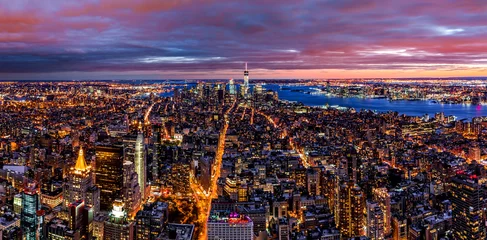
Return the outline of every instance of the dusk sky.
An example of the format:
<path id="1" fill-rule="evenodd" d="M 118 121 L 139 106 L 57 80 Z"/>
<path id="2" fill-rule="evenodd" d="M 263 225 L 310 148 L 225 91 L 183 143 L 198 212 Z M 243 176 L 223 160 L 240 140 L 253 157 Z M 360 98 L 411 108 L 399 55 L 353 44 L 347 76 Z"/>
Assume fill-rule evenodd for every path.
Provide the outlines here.
<path id="1" fill-rule="evenodd" d="M 199 1 L 147 0 L 143 1 L 109 0 L 71 1 L 54 0 L 46 1 L 0 0 L 0 80 L 38 79 L 159 79 L 242 78 L 244 62 L 249 62 L 250 78 L 333 78 L 487 76 L 487 0 L 470 1 L 405 0 L 397 1 L 337 1 L 258 0 L 252 1 L 211 0 Z"/>

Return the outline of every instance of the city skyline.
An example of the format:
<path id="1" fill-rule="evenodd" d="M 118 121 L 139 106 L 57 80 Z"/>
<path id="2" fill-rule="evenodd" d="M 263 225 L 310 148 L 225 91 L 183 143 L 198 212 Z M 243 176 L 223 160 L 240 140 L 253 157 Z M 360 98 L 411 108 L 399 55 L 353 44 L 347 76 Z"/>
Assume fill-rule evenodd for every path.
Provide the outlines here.
<path id="1" fill-rule="evenodd" d="M 435 3 L 435 1 L 366 1 L 301 1 L 257 1 L 233 2 L 206 0 L 202 1 L 124 1 L 101 0 L 97 1 L 70 2 L 54 1 L 47 3 L 25 1 L 5 2 L 0 13 L 0 27 L 4 30 L 0 35 L 0 80 L 143 79 L 240 79 L 244 63 L 248 62 L 254 79 L 295 78 L 360 78 L 433 77 L 460 77 L 487 76 L 487 45 L 484 40 L 487 35 L 486 17 L 487 3 L 480 1 Z"/>

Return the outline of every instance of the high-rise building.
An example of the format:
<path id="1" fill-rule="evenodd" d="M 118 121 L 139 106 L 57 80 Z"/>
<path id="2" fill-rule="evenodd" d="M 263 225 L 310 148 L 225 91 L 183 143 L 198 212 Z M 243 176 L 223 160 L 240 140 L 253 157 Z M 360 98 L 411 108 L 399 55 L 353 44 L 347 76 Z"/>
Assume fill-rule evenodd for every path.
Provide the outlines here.
<path id="1" fill-rule="evenodd" d="M 13 209 L 15 213 L 20 214 L 21 214 L 22 210 L 22 194 L 17 194 L 14 196 L 13 203 Z"/>
<path id="2" fill-rule="evenodd" d="M 454 239 L 464 240 L 469 239 L 486 239 L 486 230 L 483 210 L 485 194 L 482 186 L 478 182 L 477 175 L 457 175 L 457 177 L 453 178 L 450 191 L 452 206 L 452 227 Z"/>
<path id="3" fill-rule="evenodd" d="M 236 95 L 236 87 L 234 83 L 234 80 L 232 79 L 230 79 L 228 85 L 229 94 L 232 95 Z"/>
<path id="4" fill-rule="evenodd" d="M 163 232 L 164 227 L 167 222 L 168 218 L 168 204 L 164 202 L 156 202 L 149 204 L 145 205 L 142 210 L 138 211 L 135 220 L 135 238 L 138 240 L 152 240 L 156 239 L 159 234 Z"/>
<path id="5" fill-rule="evenodd" d="M 247 97 L 249 92 L 249 72 L 247 68 L 247 63 L 245 63 L 244 77 L 244 81 L 242 86 L 241 87 L 241 93 L 243 97 Z"/>
<path id="6" fill-rule="evenodd" d="M 128 220 L 127 213 L 124 208 L 123 200 L 118 199 L 114 201 L 112 210 L 109 215 L 108 219 L 105 221 L 103 239 L 110 240 L 134 240 L 134 226 L 133 222 Z"/>
<path id="7" fill-rule="evenodd" d="M 100 192 L 99 188 L 95 186 L 94 182 L 93 173 L 91 170 L 91 166 L 87 164 L 84 156 L 84 152 L 82 146 L 79 151 L 77 160 L 75 166 L 71 169 L 67 179 L 68 179 L 64 186 L 64 206 L 67 207 L 72 203 L 77 201 L 82 200 L 88 205 L 92 206 L 94 213 L 98 213 L 100 208 L 99 204 L 100 204 L 99 198 Z"/>
<path id="8" fill-rule="evenodd" d="M 208 240 L 232 239 L 233 240 L 250 240 L 254 239 L 253 230 L 253 223 L 251 219 L 247 216 L 234 213 L 228 214 L 212 214 L 208 220 L 207 225 L 208 236 Z"/>
<path id="9" fill-rule="evenodd" d="M 35 183 L 27 183 L 22 194 L 22 205 L 23 207 L 21 213 L 21 226 L 23 234 L 23 239 L 27 240 L 31 240 L 42 239 L 42 231 L 44 216 L 43 210 L 41 210 L 41 206 L 39 189 Z"/>
<path id="10" fill-rule="evenodd" d="M 373 196 L 374 200 L 378 205 L 383 213 L 384 221 L 384 233 L 386 236 L 392 233 L 391 218 L 392 218 L 391 213 L 391 197 L 389 193 L 387 188 L 377 188 L 373 190 Z"/>
<path id="11" fill-rule="evenodd" d="M 124 146 L 124 160 L 127 161 L 133 162 L 135 166 L 135 171 L 138 176 L 138 182 L 140 189 L 141 197 L 143 200 L 145 196 L 146 182 L 146 159 L 144 139 L 143 133 L 140 126 L 138 132 L 136 136 L 132 135 L 125 136 L 123 140 Z"/>
<path id="12" fill-rule="evenodd" d="M 134 163 L 128 161 L 124 161 L 123 166 L 123 190 L 122 188 L 123 201 L 129 216 L 131 217 L 134 216 L 141 203 L 141 194 L 140 189 L 138 183 L 137 173 L 135 172 Z"/>
<path id="13" fill-rule="evenodd" d="M 69 208 L 69 228 L 80 236 L 80 239 L 91 239 L 93 231 L 93 210 L 90 206 L 86 206 L 84 200 L 77 200 L 69 205 L 68 210 Z"/>
<path id="14" fill-rule="evenodd" d="M 122 193 L 123 181 L 123 148 L 120 146 L 106 146 L 100 145 L 96 147 L 96 184 L 100 189 L 100 210 L 106 211 L 111 209 L 111 205 L 115 200 L 120 197 Z"/>
<path id="15" fill-rule="evenodd" d="M 364 223 L 363 214 L 365 206 L 364 201 L 364 195 L 361 189 L 352 181 L 347 181 L 341 183 L 338 187 L 338 205 L 336 210 L 338 214 L 335 216 L 338 229 L 342 232 L 342 236 L 350 238 L 351 237 L 362 236 L 363 234 Z"/>
<path id="16" fill-rule="evenodd" d="M 384 223 L 384 214 L 379 205 L 377 202 L 369 201 L 367 201 L 366 208 L 366 227 L 367 229 L 366 236 L 372 240 L 380 240 L 385 239 L 384 230 L 385 232 Z"/>

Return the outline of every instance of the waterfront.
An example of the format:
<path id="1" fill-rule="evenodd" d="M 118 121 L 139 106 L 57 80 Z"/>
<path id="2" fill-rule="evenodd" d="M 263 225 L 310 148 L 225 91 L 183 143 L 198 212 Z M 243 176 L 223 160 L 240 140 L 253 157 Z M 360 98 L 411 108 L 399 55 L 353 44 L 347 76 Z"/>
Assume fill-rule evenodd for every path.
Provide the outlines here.
<path id="1" fill-rule="evenodd" d="M 280 89 L 280 86 L 276 84 L 268 84 L 263 87 L 267 89 L 277 91 L 279 98 L 284 100 L 300 102 L 308 106 L 323 106 L 327 104 L 331 106 L 349 107 L 358 110 L 364 109 L 373 110 L 379 112 L 396 111 L 401 114 L 404 114 L 412 116 L 422 116 L 427 113 L 431 118 L 435 113 L 442 112 L 447 116 L 454 115 L 458 120 L 463 119 L 471 119 L 474 117 L 487 116 L 487 106 L 468 104 L 447 104 L 435 103 L 431 101 L 389 101 L 388 99 L 378 98 L 374 98 L 338 97 L 322 95 L 313 95 L 305 93 L 309 91 L 313 92 L 312 87 L 306 86 L 286 86 L 285 90 Z"/>
<path id="2" fill-rule="evenodd" d="M 423 116 L 427 113 L 432 118 L 435 113 L 442 112 L 447 116 L 454 115 L 458 120 L 465 119 L 471 119 L 475 117 L 487 116 L 487 106 L 468 104 L 451 104 L 435 103 L 431 101 L 410 101 L 404 100 L 392 101 L 382 98 L 368 98 L 346 97 L 341 97 L 322 95 L 317 95 L 307 94 L 307 92 L 313 92 L 313 86 L 299 86 L 287 85 L 281 88 L 280 84 L 266 84 L 262 86 L 266 89 L 276 91 L 280 99 L 295 102 L 300 102 L 307 106 L 324 106 L 327 104 L 334 107 L 337 106 L 349 108 L 353 108 L 358 111 L 363 109 L 381 112 L 396 111 L 400 114 L 405 114 L 411 116 Z M 172 92 L 165 93 L 161 96 L 172 96 Z M 189 83 L 186 87 L 191 87 L 197 84 Z M 180 89 L 184 87 L 176 87 Z"/>

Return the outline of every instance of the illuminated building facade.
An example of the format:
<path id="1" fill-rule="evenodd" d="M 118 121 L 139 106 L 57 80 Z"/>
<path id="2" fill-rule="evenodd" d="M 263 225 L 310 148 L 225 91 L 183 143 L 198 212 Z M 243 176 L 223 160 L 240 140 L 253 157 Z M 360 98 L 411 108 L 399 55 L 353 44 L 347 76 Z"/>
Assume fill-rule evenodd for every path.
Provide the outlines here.
<path id="1" fill-rule="evenodd" d="M 384 214 L 377 202 L 367 201 L 366 208 L 366 227 L 367 229 L 366 236 L 373 240 L 376 240 L 385 239 L 384 230 L 385 232 L 384 223 Z"/>
<path id="2" fill-rule="evenodd" d="M 388 188 L 377 188 L 373 190 L 374 201 L 375 200 L 376 201 L 381 210 L 383 214 L 384 220 L 384 235 L 388 235 L 392 232 L 391 221 L 392 216 L 391 215 L 391 197 L 387 189 Z"/>
<path id="3" fill-rule="evenodd" d="M 100 189 L 100 210 L 105 211 L 110 209 L 112 204 L 115 200 L 115 199 L 120 197 L 122 193 L 123 181 L 123 148 L 120 146 L 103 146 L 99 145 L 101 146 L 96 146 L 96 184 Z"/>
<path id="4" fill-rule="evenodd" d="M 228 176 L 226 179 L 224 188 L 224 192 L 226 196 L 233 200 L 238 200 L 239 193 L 238 195 L 238 193 L 237 180 L 235 176 Z"/>
<path id="5" fill-rule="evenodd" d="M 339 229 L 344 237 L 354 237 L 363 235 L 364 222 L 363 215 L 365 206 L 364 201 L 364 196 L 362 190 L 352 181 L 348 181 L 340 184 L 338 191 L 338 201 L 336 221 L 338 229 Z"/>
<path id="6" fill-rule="evenodd" d="M 143 200 L 145 196 L 146 182 L 147 182 L 146 177 L 146 158 L 144 140 L 143 132 L 141 130 L 139 125 L 139 130 L 136 136 L 126 136 L 123 141 L 124 145 L 124 160 L 127 161 L 133 162 L 135 167 L 135 171 L 138 176 L 138 183 L 140 190 L 141 197 Z"/>
<path id="7" fill-rule="evenodd" d="M 84 152 L 81 146 L 78 156 L 74 169 L 72 167 L 68 176 L 68 180 L 64 186 L 64 206 L 68 207 L 70 204 L 79 200 L 83 200 L 86 204 L 92 206 L 95 213 L 96 213 L 100 210 L 99 204 L 99 200 L 100 190 L 94 184 L 93 173 L 91 170 L 91 166 L 87 164 L 84 156 Z"/>
<path id="8" fill-rule="evenodd" d="M 234 83 L 234 80 L 232 79 L 230 79 L 228 84 L 229 94 L 233 96 L 236 95 L 236 87 Z"/>
<path id="9" fill-rule="evenodd" d="M 43 215 L 43 211 L 41 210 L 41 206 L 39 190 L 35 183 L 30 183 L 24 187 L 24 191 L 22 193 L 22 205 L 23 207 L 21 213 L 21 226 L 23 234 L 25 240 L 33 240 L 41 238 L 42 240 Z"/>
<path id="10" fill-rule="evenodd" d="M 23 201 L 22 200 L 22 194 L 16 194 L 14 197 L 13 204 L 14 212 L 18 214 L 21 214 Z"/>
<path id="11" fill-rule="evenodd" d="M 241 87 L 241 93 L 243 97 L 247 97 L 249 92 L 249 72 L 247 68 L 247 63 L 245 63 L 244 77 L 244 81 L 242 86 Z"/>
<path id="12" fill-rule="evenodd" d="M 69 225 L 70 229 L 79 235 L 81 239 L 90 239 L 92 235 L 93 231 L 93 210 L 90 206 L 86 206 L 84 200 L 78 200 L 68 205 L 69 215 Z"/>
<path id="13" fill-rule="evenodd" d="M 137 174 L 134 168 L 134 163 L 128 161 L 124 161 L 123 168 L 123 201 L 126 208 L 129 216 L 134 216 L 140 205 L 141 201 L 141 194 L 137 179 Z"/>
<path id="14" fill-rule="evenodd" d="M 142 210 L 138 211 L 135 220 L 135 238 L 143 240 L 150 240 L 157 239 L 158 235 L 162 232 L 168 220 L 168 204 L 164 202 L 156 202 L 149 204 L 145 205 Z"/>
<path id="15" fill-rule="evenodd" d="M 190 165 L 185 163 L 175 163 L 171 165 L 171 174 L 169 177 L 169 182 L 171 185 L 175 194 L 179 196 L 186 195 L 190 194 L 190 178 L 189 180 Z"/>
<path id="16" fill-rule="evenodd" d="M 454 239 L 464 240 L 469 239 L 485 239 L 486 237 L 485 217 L 483 211 L 485 193 L 482 186 L 478 182 L 477 175 L 471 175 L 467 176 L 463 175 L 459 175 L 452 180 L 451 190 L 450 190 L 452 206 L 452 227 Z"/>
<path id="17" fill-rule="evenodd" d="M 129 221 L 128 218 L 127 213 L 124 208 L 123 200 L 118 199 L 114 201 L 112 210 L 109 215 L 108 219 L 105 221 L 103 239 L 108 240 L 134 240 L 134 226 L 133 222 Z"/>
<path id="18" fill-rule="evenodd" d="M 244 215 L 240 215 L 236 213 L 231 213 L 229 214 L 211 215 L 207 223 L 208 231 L 208 240 L 217 240 L 221 239 L 238 240 L 250 240 L 254 239 L 253 230 L 253 222 L 249 217 Z"/>

